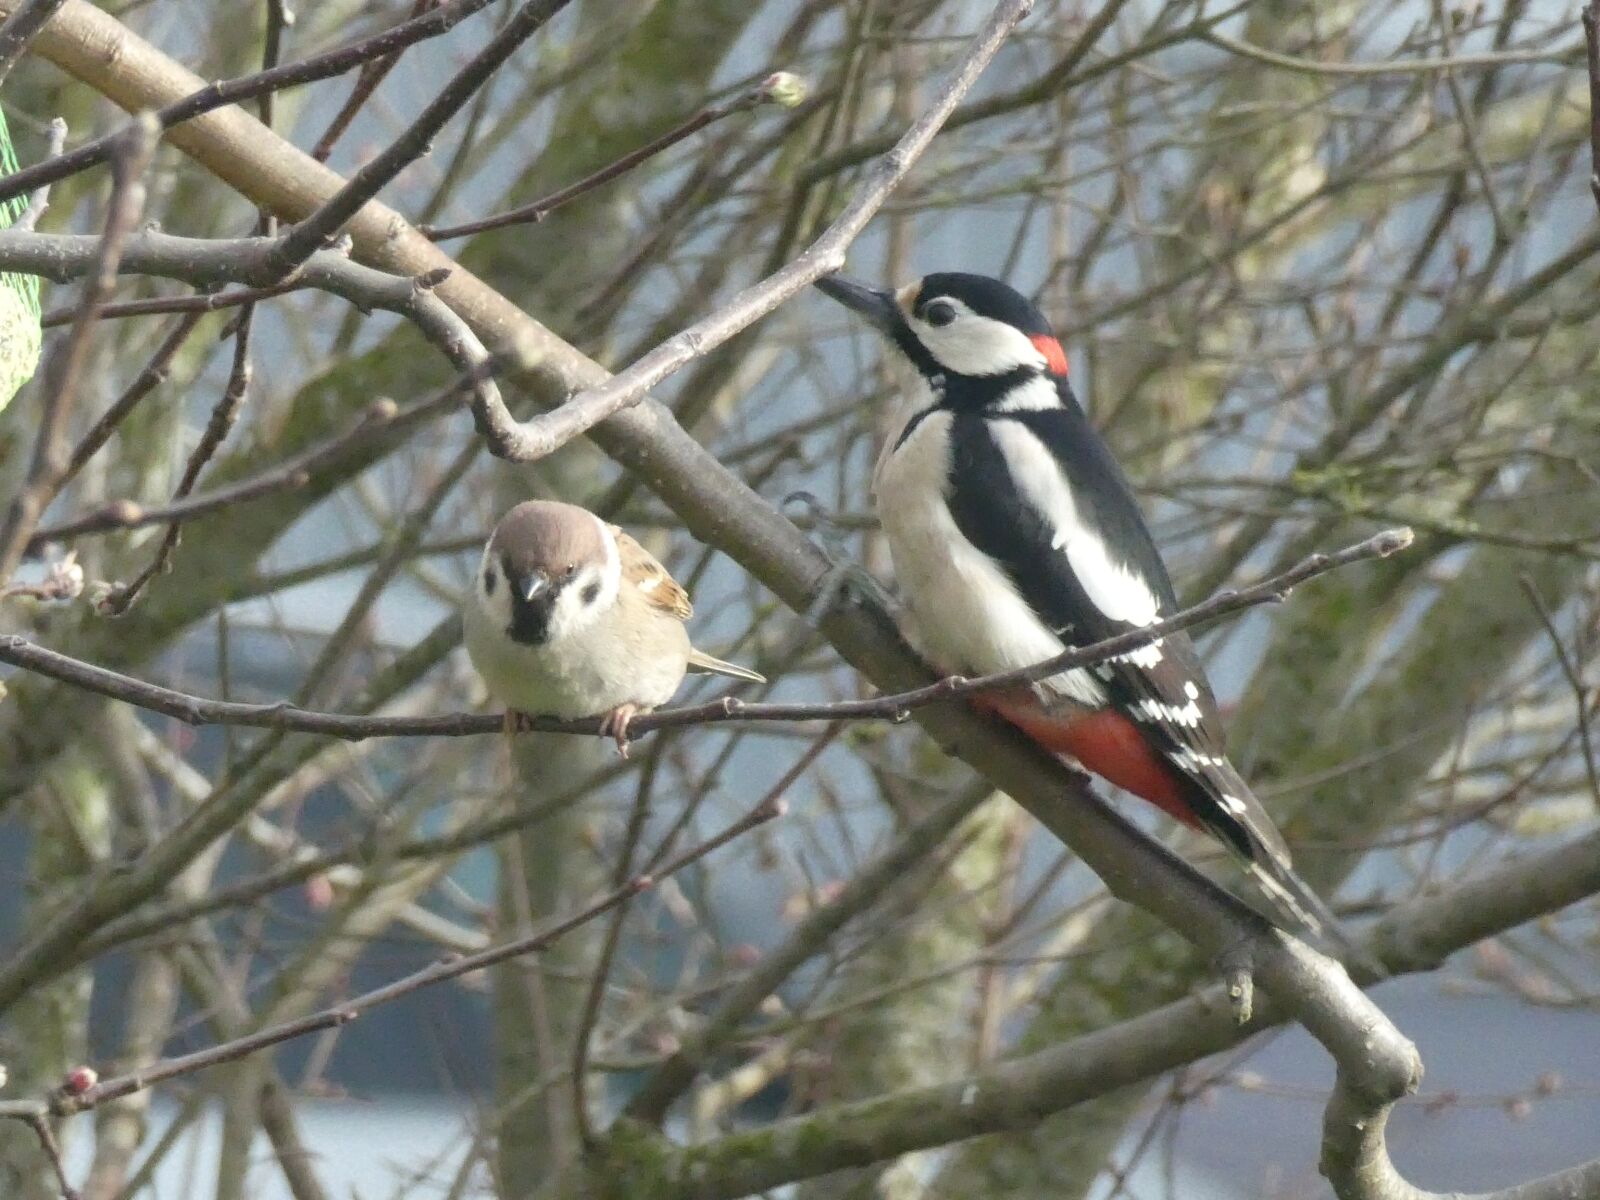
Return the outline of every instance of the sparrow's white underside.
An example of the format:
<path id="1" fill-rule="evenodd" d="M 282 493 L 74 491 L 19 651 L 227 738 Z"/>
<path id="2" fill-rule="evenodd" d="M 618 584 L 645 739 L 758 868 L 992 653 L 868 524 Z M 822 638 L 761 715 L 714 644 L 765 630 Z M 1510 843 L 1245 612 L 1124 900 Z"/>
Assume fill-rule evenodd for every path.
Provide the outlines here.
<path id="1" fill-rule="evenodd" d="M 612 550 L 604 569 L 606 587 L 599 605 L 562 611 L 552 623 L 550 640 L 536 646 L 518 643 L 505 632 L 510 622 L 508 587 L 500 586 L 494 596 L 484 596 L 482 566 L 474 586 L 472 602 L 464 606 L 464 634 L 469 655 L 492 696 L 501 704 L 526 713 L 571 718 L 602 714 L 628 703 L 645 710 L 664 704 L 674 695 L 685 674 L 692 649 L 683 621 L 649 602 L 636 585 L 621 579 L 609 530 L 605 536 Z M 576 602 L 578 588 L 567 589 Z"/>

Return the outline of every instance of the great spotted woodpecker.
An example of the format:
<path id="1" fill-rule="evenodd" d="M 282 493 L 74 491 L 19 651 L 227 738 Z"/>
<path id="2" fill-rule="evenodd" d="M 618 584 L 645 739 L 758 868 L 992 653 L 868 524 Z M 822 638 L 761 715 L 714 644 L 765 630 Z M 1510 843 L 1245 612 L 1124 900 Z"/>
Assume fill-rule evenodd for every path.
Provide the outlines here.
<path id="1" fill-rule="evenodd" d="M 915 368 L 915 385 L 904 389 L 874 476 L 875 501 L 919 649 L 941 670 L 975 677 L 1040 664 L 1071 646 L 1086 645 L 1169 616 L 1178 608 L 1167 572 L 1125 476 L 1079 405 L 1068 380 L 1067 359 L 1048 322 L 1028 300 L 998 279 L 939 272 L 891 293 L 834 274 L 817 282 L 821 290 L 877 327 Z M 1032 740 L 1218 839 L 1239 857 L 1277 909 L 1296 926 L 1338 934 L 1324 903 L 1293 873 L 1284 839 L 1228 759 L 1214 695 L 1189 637 L 1180 631 L 1090 668 L 1069 670 L 1036 684 L 977 696 L 974 702 L 1022 729 Z"/>

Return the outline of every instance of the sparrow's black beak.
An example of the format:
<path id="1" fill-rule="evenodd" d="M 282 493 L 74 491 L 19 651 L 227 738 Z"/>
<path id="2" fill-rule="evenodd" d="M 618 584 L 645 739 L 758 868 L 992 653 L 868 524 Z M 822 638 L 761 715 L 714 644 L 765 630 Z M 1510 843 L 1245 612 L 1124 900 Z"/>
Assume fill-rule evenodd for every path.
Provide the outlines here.
<path id="1" fill-rule="evenodd" d="M 892 292 L 873 288 L 842 274 L 833 274 L 817 279 L 815 286 L 831 298 L 860 315 L 880 331 L 892 335 L 902 322 L 902 316 Z"/>

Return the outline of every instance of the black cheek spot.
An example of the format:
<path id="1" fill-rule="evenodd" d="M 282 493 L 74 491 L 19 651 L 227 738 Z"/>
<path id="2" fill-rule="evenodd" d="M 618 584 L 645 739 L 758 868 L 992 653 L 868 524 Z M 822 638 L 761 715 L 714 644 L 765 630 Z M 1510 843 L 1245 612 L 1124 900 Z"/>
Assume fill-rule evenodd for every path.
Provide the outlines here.
<path id="1" fill-rule="evenodd" d="M 600 593 L 601 587 L 599 581 L 592 581 L 583 588 L 581 595 L 581 599 L 585 605 L 591 605 L 595 603 Z"/>
<path id="2" fill-rule="evenodd" d="M 498 581 L 498 575 L 494 567 L 491 566 L 485 570 L 483 580 L 486 593 L 491 595 L 495 592 Z"/>

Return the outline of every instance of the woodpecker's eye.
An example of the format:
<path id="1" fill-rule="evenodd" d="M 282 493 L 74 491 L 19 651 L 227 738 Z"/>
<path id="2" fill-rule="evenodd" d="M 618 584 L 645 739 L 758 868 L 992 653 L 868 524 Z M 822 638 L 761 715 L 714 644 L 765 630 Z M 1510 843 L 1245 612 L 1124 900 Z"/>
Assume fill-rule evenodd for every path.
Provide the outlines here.
<path id="1" fill-rule="evenodd" d="M 935 300 L 925 306 L 922 313 L 924 321 L 930 325 L 937 327 L 948 325 L 956 319 L 957 312 L 953 304 L 940 300 Z"/>

